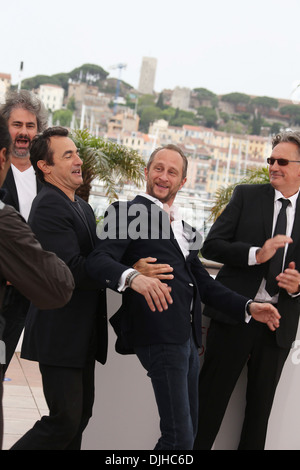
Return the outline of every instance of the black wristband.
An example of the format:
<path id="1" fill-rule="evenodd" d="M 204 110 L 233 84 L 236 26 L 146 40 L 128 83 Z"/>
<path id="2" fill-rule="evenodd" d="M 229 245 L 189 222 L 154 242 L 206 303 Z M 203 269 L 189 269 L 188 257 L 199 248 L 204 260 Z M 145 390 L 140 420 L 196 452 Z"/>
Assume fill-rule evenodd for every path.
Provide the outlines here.
<path id="1" fill-rule="evenodd" d="M 251 300 L 249 301 L 248 302 L 246 306 L 246 311 L 248 315 L 251 315 L 250 310 L 250 305 L 255 301 Z"/>

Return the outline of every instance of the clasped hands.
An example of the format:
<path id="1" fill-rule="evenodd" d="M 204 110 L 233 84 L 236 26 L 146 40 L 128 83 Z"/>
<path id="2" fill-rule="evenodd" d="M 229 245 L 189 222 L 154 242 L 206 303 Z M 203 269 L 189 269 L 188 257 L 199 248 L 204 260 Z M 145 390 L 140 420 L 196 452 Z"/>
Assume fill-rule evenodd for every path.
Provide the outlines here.
<path id="1" fill-rule="evenodd" d="M 279 248 L 284 248 L 286 244 L 289 244 L 293 242 L 292 238 L 285 235 L 276 235 L 276 236 L 267 240 L 266 241 L 261 249 L 257 250 L 256 255 L 256 259 L 258 264 L 264 263 L 270 260 L 274 255 Z M 290 262 L 287 268 L 275 278 L 278 282 L 278 286 L 285 289 L 289 294 L 295 294 L 299 292 L 300 274 L 296 267 L 295 262 Z"/>
<path id="2" fill-rule="evenodd" d="M 173 269 L 170 265 L 164 264 L 155 264 L 156 258 L 147 257 L 139 260 L 134 266 L 141 274 L 133 279 L 131 286 L 132 289 L 144 296 L 151 310 L 155 311 L 156 307 L 161 312 L 168 308 L 168 304 L 172 304 L 171 289 L 167 284 L 160 281 L 171 279 L 174 277 L 172 273 Z M 252 302 L 250 305 L 250 312 L 252 317 L 257 321 L 267 324 L 272 331 L 279 327 L 279 323 L 280 315 L 275 307 L 268 303 L 262 303 Z"/>

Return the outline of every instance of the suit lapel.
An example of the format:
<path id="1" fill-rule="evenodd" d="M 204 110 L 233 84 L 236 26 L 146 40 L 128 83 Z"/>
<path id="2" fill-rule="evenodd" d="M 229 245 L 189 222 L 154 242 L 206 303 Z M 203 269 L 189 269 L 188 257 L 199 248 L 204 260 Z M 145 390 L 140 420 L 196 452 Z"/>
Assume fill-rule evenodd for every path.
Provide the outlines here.
<path id="1" fill-rule="evenodd" d="M 266 191 L 262 199 L 262 204 L 263 220 L 265 231 L 266 239 L 267 239 L 271 238 L 272 234 L 273 219 L 274 209 L 274 190 L 271 185 L 266 186 Z"/>
<path id="2" fill-rule="evenodd" d="M 16 186 L 12 170 L 13 169 L 9 168 L 3 187 L 4 189 L 7 188 L 8 192 L 8 196 L 10 199 L 9 204 L 12 204 L 19 212 L 19 203 Z"/>
<path id="3" fill-rule="evenodd" d="M 150 213 L 152 222 L 154 217 L 159 225 L 159 232 L 163 237 L 165 239 L 169 239 L 176 248 L 181 254 L 183 257 L 182 251 L 174 235 L 169 219 L 168 214 L 154 202 L 147 198 L 142 196 L 136 196 L 132 203 L 133 204 L 142 204 L 147 207 Z"/>
<path id="4" fill-rule="evenodd" d="M 300 197 L 298 196 L 296 204 L 296 208 L 293 227 L 291 235 L 292 240 L 293 238 L 293 243 L 290 244 L 288 248 L 286 259 L 286 263 L 284 264 L 288 265 L 289 262 L 293 260 L 294 254 L 295 249 L 298 247 L 298 241 L 300 238 L 300 224 L 299 220 L 300 214 Z"/>

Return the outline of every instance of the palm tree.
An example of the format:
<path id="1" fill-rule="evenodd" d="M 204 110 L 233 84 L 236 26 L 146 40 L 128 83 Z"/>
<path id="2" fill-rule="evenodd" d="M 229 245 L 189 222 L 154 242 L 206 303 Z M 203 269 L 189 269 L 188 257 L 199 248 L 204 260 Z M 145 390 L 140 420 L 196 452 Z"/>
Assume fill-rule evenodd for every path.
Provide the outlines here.
<path id="1" fill-rule="evenodd" d="M 81 197 L 88 202 L 93 179 L 97 178 L 103 181 L 105 186 L 106 194 L 110 202 L 114 199 L 118 198 L 116 190 L 123 186 L 127 182 L 131 182 L 139 187 L 144 180 L 144 172 L 145 162 L 138 152 L 128 148 L 103 139 L 94 137 L 86 130 L 77 130 L 73 131 L 71 136 L 75 144 L 79 150 L 79 154 L 83 162 L 82 169 L 83 183 L 76 192 Z"/>
<path id="2" fill-rule="evenodd" d="M 229 201 L 236 186 L 242 184 L 262 184 L 269 183 L 269 175 L 267 167 L 263 167 L 258 169 L 251 169 L 247 170 L 246 176 L 241 180 L 237 183 L 230 185 L 226 187 L 221 187 L 216 191 L 215 200 L 214 206 L 212 207 L 211 212 L 209 219 L 215 221 L 225 208 Z"/>

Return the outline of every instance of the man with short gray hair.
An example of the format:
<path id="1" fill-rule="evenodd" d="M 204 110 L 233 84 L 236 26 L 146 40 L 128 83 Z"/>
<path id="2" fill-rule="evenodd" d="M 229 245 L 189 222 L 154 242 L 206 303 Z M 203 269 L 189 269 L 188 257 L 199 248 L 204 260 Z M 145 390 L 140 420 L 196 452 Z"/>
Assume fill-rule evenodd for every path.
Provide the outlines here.
<path id="1" fill-rule="evenodd" d="M 225 286 L 261 302 L 269 302 L 276 306 L 281 316 L 280 326 L 276 332 L 271 332 L 263 325 L 252 321 L 247 324 L 238 325 L 222 315 L 220 311 L 207 306 L 204 312 L 212 319 L 208 333 L 206 354 L 199 382 L 199 427 L 194 450 L 203 450 L 211 448 L 220 427 L 229 400 L 243 367 L 247 364 L 248 370 L 247 393 L 247 402 L 238 450 L 260 450 L 264 449 L 269 418 L 278 381 L 297 331 L 300 309 L 300 232 L 299 227 L 300 205 L 299 191 L 300 183 L 300 132 L 282 132 L 273 138 L 272 153 L 268 159 L 270 184 L 238 185 L 235 190 L 229 203 L 212 227 L 205 241 L 201 251 L 205 258 L 222 263 L 217 279 Z M 278 225 L 282 226 L 277 232 Z"/>

